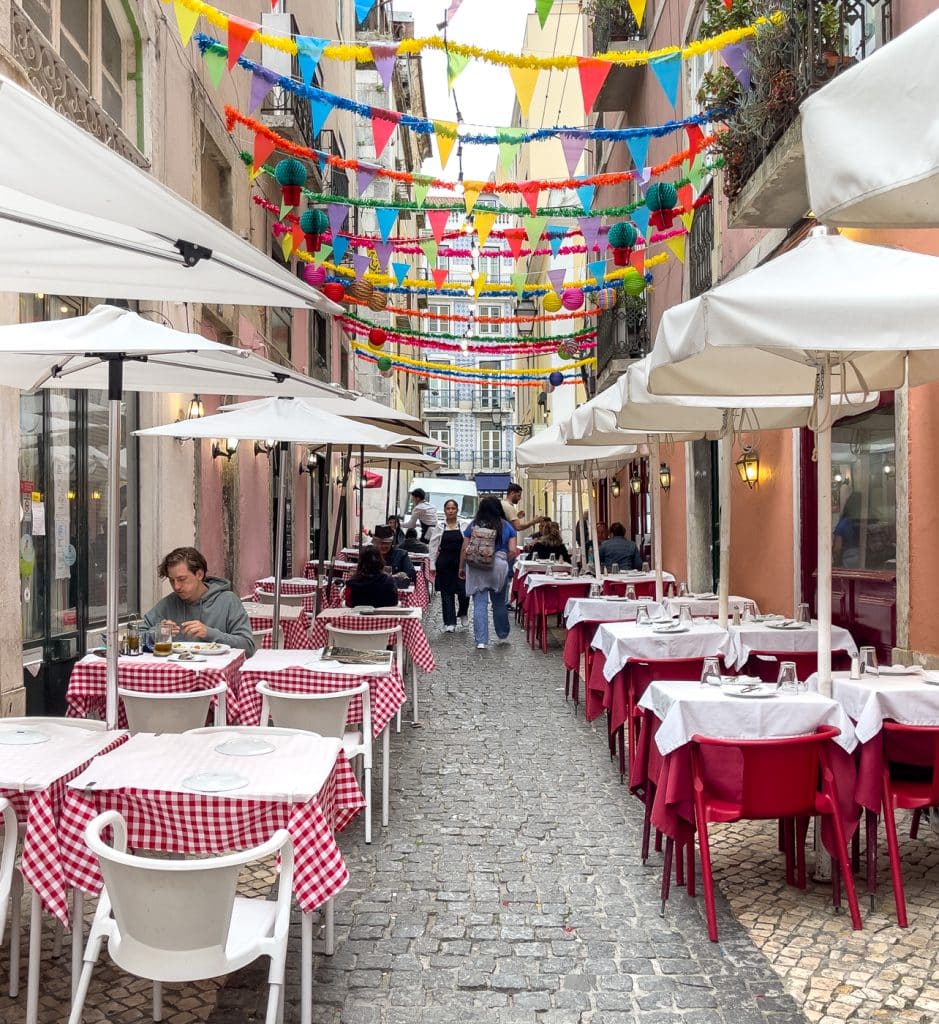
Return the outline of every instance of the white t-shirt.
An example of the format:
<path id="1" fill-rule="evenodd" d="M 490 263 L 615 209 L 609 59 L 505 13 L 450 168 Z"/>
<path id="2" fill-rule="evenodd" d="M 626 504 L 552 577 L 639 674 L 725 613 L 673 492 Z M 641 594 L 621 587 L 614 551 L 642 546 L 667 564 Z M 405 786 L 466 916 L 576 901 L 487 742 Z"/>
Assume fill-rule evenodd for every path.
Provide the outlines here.
<path id="1" fill-rule="evenodd" d="M 407 522 L 402 524 L 402 529 L 407 530 L 415 527 L 419 524 L 426 527 L 434 527 L 437 523 L 437 513 L 434 507 L 430 503 L 425 500 L 415 505 Z"/>

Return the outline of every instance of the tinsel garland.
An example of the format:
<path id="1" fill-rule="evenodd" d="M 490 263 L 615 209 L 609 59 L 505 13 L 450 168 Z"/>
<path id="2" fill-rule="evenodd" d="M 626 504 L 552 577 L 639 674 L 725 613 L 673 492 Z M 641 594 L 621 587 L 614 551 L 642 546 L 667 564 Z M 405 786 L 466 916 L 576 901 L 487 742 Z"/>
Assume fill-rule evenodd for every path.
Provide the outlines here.
<path id="1" fill-rule="evenodd" d="M 395 357 L 390 357 L 394 369 L 398 372 L 406 373 L 420 378 L 441 380 L 458 383 L 468 383 L 465 377 L 446 372 L 435 372 L 416 368 L 396 363 Z M 506 388 L 529 387 L 544 388 L 545 378 L 543 373 L 536 378 L 529 380 L 507 380 L 491 379 L 486 381 L 486 387 L 502 387 Z M 355 357 L 371 364 L 375 364 L 381 356 L 357 348 L 354 352 Z M 565 374 L 563 384 L 577 383 L 582 379 L 578 373 Z"/>
<path id="2" fill-rule="evenodd" d="M 542 314 L 525 317 L 514 316 L 494 317 L 459 314 L 440 314 L 427 310 L 420 310 L 389 305 L 382 311 L 389 314 L 394 314 L 425 319 L 432 319 L 449 322 L 470 322 L 493 324 L 512 324 L 555 321 L 598 316 L 603 312 L 598 308 L 585 308 L 572 312 L 565 311 L 552 314 Z M 350 302 L 367 307 L 367 302 L 359 300 L 347 295 L 345 302 Z"/>
<path id="3" fill-rule="evenodd" d="M 465 339 L 471 341 L 484 342 L 488 339 L 478 336 L 455 335 L 443 332 L 424 332 L 395 328 L 393 333 L 405 337 L 417 339 L 441 339 L 461 342 Z M 391 329 L 379 324 L 357 317 L 350 313 L 336 317 L 341 322 L 353 323 L 360 326 L 365 332 L 374 327 L 380 327 L 388 331 L 389 335 L 392 333 Z M 596 333 L 590 330 L 582 330 L 561 334 L 552 334 L 550 340 L 558 343 L 563 340 L 578 339 Z M 542 341 L 547 339 L 536 339 Z"/>
<path id="4" fill-rule="evenodd" d="M 389 357 L 407 366 L 436 370 L 447 368 L 469 379 L 486 380 L 493 376 L 501 376 L 506 378 L 527 377 L 538 371 L 533 371 L 528 369 L 502 368 L 467 367 L 456 370 L 452 367 L 431 362 L 402 356 Z M 591 357 L 569 363 L 552 369 L 565 370 L 578 369 L 583 366 L 595 365 L 596 361 L 595 357 Z M 353 340 L 352 345 L 354 349 L 369 351 L 372 355 L 376 351 L 363 344 Z"/>

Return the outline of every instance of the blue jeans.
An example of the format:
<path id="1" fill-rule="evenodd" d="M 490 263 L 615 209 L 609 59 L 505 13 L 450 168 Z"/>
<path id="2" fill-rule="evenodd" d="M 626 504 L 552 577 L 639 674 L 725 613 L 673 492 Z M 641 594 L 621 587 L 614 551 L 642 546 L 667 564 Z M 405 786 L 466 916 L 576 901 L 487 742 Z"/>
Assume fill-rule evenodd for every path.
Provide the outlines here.
<path id="1" fill-rule="evenodd" d="M 482 590 L 473 595 L 474 631 L 474 639 L 476 643 L 488 643 L 489 637 L 489 602 L 491 598 L 493 621 L 497 637 L 502 640 L 508 637 L 510 628 L 505 589 L 497 591 L 491 590 Z"/>

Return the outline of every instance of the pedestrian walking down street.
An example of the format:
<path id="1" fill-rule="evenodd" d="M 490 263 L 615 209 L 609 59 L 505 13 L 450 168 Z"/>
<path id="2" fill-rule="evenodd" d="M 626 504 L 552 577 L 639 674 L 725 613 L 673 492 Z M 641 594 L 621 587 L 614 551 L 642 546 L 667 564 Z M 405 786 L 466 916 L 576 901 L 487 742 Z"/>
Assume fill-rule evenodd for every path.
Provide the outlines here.
<path id="1" fill-rule="evenodd" d="M 454 632 L 458 623 L 465 627 L 467 623 L 469 599 L 466 593 L 465 581 L 460 574 L 460 557 L 464 540 L 458 519 L 459 507 L 456 501 L 449 499 L 444 504 L 445 522 L 442 529 L 438 529 L 431 537 L 429 547 L 429 564 L 435 575 L 435 589 L 440 595 L 445 632 Z"/>
<path id="2" fill-rule="evenodd" d="M 491 600 L 494 627 L 499 643 L 507 640 L 510 630 L 505 588 L 511 564 L 517 555 L 517 531 L 507 520 L 499 498 L 487 497 L 480 502 L 476 516 L 464 532 L 464 541 L 460 556 L 459 575 L 466 580 L 466 594 L 473 597 L 474 615 L 474 638 L 477 649 L 487 649 L 489 637 L 489 605 Z"/>

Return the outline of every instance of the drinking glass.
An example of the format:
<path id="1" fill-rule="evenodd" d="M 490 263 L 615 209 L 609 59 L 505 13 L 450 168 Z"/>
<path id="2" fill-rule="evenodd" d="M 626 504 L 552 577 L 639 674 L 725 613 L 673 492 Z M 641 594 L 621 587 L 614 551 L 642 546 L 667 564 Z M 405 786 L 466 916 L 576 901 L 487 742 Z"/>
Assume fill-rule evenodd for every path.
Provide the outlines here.
<path id="1" fill-rule="evenodd" d="M 715 657 L 704 658 L 700 682 L 700 686 L 721 686 L 721 675 L 719 659 Z"/>
<path id="2" fill-rule="evenodd" d="M 650 571 L 650 563 L 647 561 L 642 561 L 641 571 L 647 573 Z"/>
<path id="3" fill-rule="evenodd" d="M 691 610 L 689 605 L 684 605 L 680 608 L 679 617 L 679 624 L 690 627 L 693 625 Z"/>
<path id="4" fill-rule="evenodd" d="M 795 662 L 785 661 L 781 662 L 777 682 L 777 691 L 784 693 L 798 693 L 799 685 L 796 666 Z"/>
<path id="5" fill-rule="evenodd" d="M 636 621 L 637 625 L 651 625 L 651 617 L 649 609 L 646 605 L 640 605 L 638 609 L 637 608 Z"/>
<path id="6" fill-rule="evenodd" d="M 744 603 L 743 610 L 743 622 L 749 622 L 753 621 L 755 613 L 754 610 L 753 602 L 748 601 Z"/>
<path id="7" fill-rule="evenodd" d="M 155 637 L 153 647 L 153 652 L 156 657 L 165 657 L 171 654 L 172 650 L 173 631 L 168 627 L 161 625 L 155 631 Z"/>
<path id="8" fill-rule="evenodd" d="M 557 559 L 556 554 L 553 552 L 549 554 L 549 562 L 553 564 L 556 563 Z"/>
<path id="9" fill-rule="evenodd" d="M 616 575 L 620 572 L 620 565 L 617 563 L 613 563 L 610 568 L 611 574 Z"/>
<path id="10" fill-rule="evenodd" d="M 135 622 L 131 622 L 127 624 L 126 645 L 128 655 L 137 656 L 141 653 L 140 632 L 139 625 Z"/>
<path id="11" fill-rule="evenodd" d="M 859 651 L 859 666 L 861 674 L 878 674 L 879 667 L 876 649 L 872 646 L 862 646 Z"/>
<path id="12" fill-rule="evenodd" d="M 687 584 L 684 580 L 679 584 L 678 595 L 680 597 L 687 597 L 689 593 Z"/>
<path id="13" fill-rule="evenodd" d="M 591 598 L 599 598 L 601 595 L 601 586 L 596 583 L 591 584 L 589 594 Z"/>
<path id="14" fill-rule="evenodd" d="M 154 637 L 154 630 L 142 629 L 140 632 L 140 648 L 142 653 L 153 653 Z"/>
<path id="15" fill-rule="evenodd" d="M 628 585 L 625 590 L 625 597 L 630 600 L 636 600 L 637 598 L 635 587 L 632 585 Z"/>
<path id="16" fill-rule="evenodd" d="M 811 620 L 810 615 L 809 603 L 804 602 L 799 604 L 797 612 L 796 621 L 800 623 L 809 624 Z"/>

